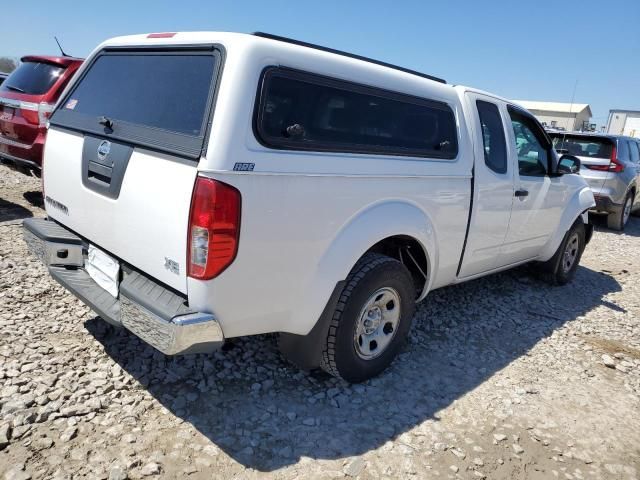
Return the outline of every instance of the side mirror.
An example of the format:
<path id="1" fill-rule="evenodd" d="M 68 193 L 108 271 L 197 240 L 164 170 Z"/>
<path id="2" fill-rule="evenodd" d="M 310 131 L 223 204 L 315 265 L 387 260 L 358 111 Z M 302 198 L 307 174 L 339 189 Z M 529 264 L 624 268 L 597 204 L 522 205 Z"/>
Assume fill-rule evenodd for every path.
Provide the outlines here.
<path id="1" fill-rule="evenodd" d="M 579 158 L 575 156 L 568 154 L 564 154 L 559 158 L 557 170 L 559 174 L 575 174 L 579 173 L 581 167 L 581 163 Z"/>

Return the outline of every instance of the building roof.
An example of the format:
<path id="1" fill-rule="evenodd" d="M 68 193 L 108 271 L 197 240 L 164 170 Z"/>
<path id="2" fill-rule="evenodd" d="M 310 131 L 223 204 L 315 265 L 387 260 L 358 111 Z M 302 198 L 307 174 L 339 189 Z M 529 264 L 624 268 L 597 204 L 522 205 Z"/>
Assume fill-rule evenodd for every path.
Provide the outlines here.
<path id="1" fill-rule="evenodd" d="M 587 109 L 589 116 L 593 116 L 589 104 L 574 103 L 552 102 L 531 101 L 521 100 L 513 100 L 528 110 L 536 110 L 552 112 L 571 113 L 579 113 Z"/>
<path id="2" fill-rule="evenodd" d="M 615 113 L 634 114 L 640 114 L 640 110 L 635 110 L 617 109 L 610 109 L 609 112 L 610 114 Z"/>

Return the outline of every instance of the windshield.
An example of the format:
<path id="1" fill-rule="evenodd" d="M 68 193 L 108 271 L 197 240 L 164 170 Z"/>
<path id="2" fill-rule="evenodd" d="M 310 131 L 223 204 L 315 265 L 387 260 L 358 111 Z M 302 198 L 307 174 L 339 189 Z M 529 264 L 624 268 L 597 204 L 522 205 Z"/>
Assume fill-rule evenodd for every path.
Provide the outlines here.
<path id="1" fill-rule="evenodd" d="M 9 76 L 0 87 L 0 92 L 5 91 L 9 91 L 23 93 L 33 95 L 42 95 L 49 91 L 49 90 L 59 78 L 64 70 L 64 67 L 57 66 L 46 63 L 32 62 L 24 62 L 15 70 Z"/>
<path id="2" fill-rule="evenodd" d="M 570 136 L 572 135 L 552 135 L 553 145 L 556 151 L 563 150 L 563 153 L 567 153 L 573 155 L 582 157 L 595 158 L 610 159 L 613 147 L 613 143 L 609 138 Z"/>

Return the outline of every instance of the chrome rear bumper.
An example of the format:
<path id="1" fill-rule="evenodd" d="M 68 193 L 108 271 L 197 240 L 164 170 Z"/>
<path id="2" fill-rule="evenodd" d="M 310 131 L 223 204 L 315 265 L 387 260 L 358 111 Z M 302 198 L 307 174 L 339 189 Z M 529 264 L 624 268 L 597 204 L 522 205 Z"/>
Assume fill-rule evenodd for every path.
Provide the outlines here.
<path id="1" fill-rule="evenodd" d="M 119 295 L 116 299 L 97 284 L 83 268 L 87 245 L 82 239 L 59 224 L 49 220 L 29 218 L 23 222 L 25 241 L 32 253 L 46 265 L 52 277 L 100 315 L 104 320 L 115 325 L 122 325 L 141 339 L 166 355 L 205 353 L 217 350 L 224 344 L 224 335 L 218 322 L 212 314 L 192 311 L 188 306 L 184 297 L 123 264 Z"/>
<path id="2" fill-rule="evenodd" d="M 174 355 L 188 353 L 205 353 L 217 350 L 224 343 L 224 337 L 221 328 L 213 315 L 209 314 L 196 312 L 175 316 L 168 321 L 149 311 L 122 294 L 120 301 L 121 324 L 144 341 L 160 351 L 167 355 Z"/>

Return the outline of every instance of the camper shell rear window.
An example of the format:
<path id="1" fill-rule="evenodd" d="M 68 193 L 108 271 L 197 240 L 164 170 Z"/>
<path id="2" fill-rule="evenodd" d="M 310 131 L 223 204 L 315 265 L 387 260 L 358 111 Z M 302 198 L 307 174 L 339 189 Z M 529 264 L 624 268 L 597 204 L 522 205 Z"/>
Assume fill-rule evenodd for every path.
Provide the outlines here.
<path id="1" fill-rule="evenodd" d="M 107 49 L 96 56 L 72 89 L 59 104 L 51 119 L 51 124 L 120 140 L 197 159 L 201 155 L 210 119 L 210 113 L 222 57 L 221 51 L 215 46 L 198 47 L 159 49 Z"/>

